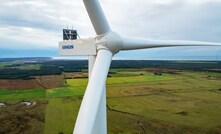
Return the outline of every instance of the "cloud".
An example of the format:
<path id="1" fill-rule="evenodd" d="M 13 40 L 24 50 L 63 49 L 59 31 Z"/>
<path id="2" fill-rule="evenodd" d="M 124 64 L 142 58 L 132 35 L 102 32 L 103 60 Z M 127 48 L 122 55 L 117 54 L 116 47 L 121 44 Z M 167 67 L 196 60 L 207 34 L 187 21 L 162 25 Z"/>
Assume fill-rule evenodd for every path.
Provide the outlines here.
<path id="1" fill-rule="evenodd" d="M 70 0 L 64 1 L 66 2 L 61 1 L 47 0 L 48 1 L 42 0 L 15 0 L 11 1 L 7 1 L 1 2 L 0 9 L 0 49 L 49 49 L 47 48 L 57 49 L 58 41 L 62 39 L 62 28 L 66 28 L 68 24 L 70 28 L 72 26 L 74 28 L 81 29 L 80 34 L 81 32 L 83 36 L 87 34 L 90 26 L 84 22 L 85 19 L 89 21 L 89 18 L 88 18 L 82 2 L 81 0 L 78 0 L 74 2 Z"/>
<path id="2" fill-rule="evenodd" d="M 50 31 L 46 31 L 42 29 L 33 28 L 29 27 L 10 26 L 4 25 L 5 26 L 0 25 L 0 31 L 1 48 L 21 49 L 34 49 L 32 48 L 41 49 L 47 49 L 47 47 L 50 47 L 55 48 L 55 43 L 56 45 L 59 40 L 58 38 L 58 34 Z M 30 44 L 32 45 L 29 45 Z"/>
<path id="3" fill-rule="evenodd" d="M 99 0 L 102 6 L 112 29 L 125 36 L 161 39 L 172 39 L 210 41 L 221 42 L 221 0 L 148 0 L 138 0 L 134 1 L 122 0 Z M 79 34 L 83 37 L 94 36 L 95 34 L 84 6 L 82 0 L 66 0 L 62 1 L 56 0 L 14 0 L 6 1 L 0 0 L 1 3 L 0 8 L 0 49 L 57 49 L 58 41 L 62 39 L 61 29 L 69 25 L 69 27 L 73 26 L 73 28 L 78 30 Z M 139 57 L 139 52 L 146 53 L 150 53 L 153 55 L 158 55 L 158 52 L 165 53 L 165 55 L 178 55 L 181 53 L 185 53 L 198 55 L 199 50 L 206 53 L 210 53 L 211 56 L 215 53 L 221 53 L 221 48 L 201 48 L 195 50 L 190 47 L 185 47 L 185 49 L 181 48 L 168 48 L 149 50 L 143 50 L 128 52 L 130 56 Z M 120 56 L 127 57 L 127 54 L 117 54 Z M 172 50 L 176 52 L 167 51 L 169 50 Z"/>
<path id="4" fill-rule="evenodd" d="M 155 1 L 143 1 L 140 0 L 136 1 L 131 1 L 129 4 L 128 1 L 122 1 L 117 3 L 113 6 L 108 6 L 108 16 L 113 22 L 113 28 L 125 35 L 130 36 L 136 36 L 145 38 L 149 37 L 161 39 L 174 39 L 205 40 L 209 41 L 210 40 L 214 41 L 214 36 L 216 37 L 219 36 L 221 17 L 219 17 L 221 13 L 221 2 L 209 1 L 199 2 L 196 1 L 192 4 L 194 0 L 189 1 L 181 0 L 178 1 L 168 0 L 167 4 L 162 4 L 161 1 L 163 0 Z M 126 5 L 126 7 L 122 9 L 122 5 Z M 221 40 L 220 39 L 215 38 L 217 42 Z M 138 6 L 140 8 L 134 8 Z M 208 36 L 202 36 L 206 34 Z M 111 0 L 109 3 L 111 5 Z"/>

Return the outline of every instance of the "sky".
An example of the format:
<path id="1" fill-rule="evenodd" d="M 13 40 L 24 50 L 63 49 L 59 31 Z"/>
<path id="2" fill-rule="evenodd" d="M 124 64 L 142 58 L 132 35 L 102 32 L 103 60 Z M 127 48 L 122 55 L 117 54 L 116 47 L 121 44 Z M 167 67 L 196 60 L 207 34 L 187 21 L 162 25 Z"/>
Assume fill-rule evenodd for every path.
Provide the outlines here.
<path id="1" fill-rule="evenodd" d="M 112 30 L 118 32 L 120 35 L 139 38 L 146 38 L 176 40 L 191 40 L 215 42 L 221 42 L 221 0 L 135 0 L 99 0 Z M 15 57 L 44 57 L 48 56 L 53 57 L 59 57 L 58 52 L 58 41 L 62 40 L 62 29 L 67 27 L 76 29 L 81 37 L 93 37 L 96 35 L 88 16 L 82 0 L 7 0 L 9 1 L 0 0 L 0 58 Z M 221 47 L 179 47 L 175 48 L 160 48 L 140 50 L 126 51 L 121 52 L 115 55 L 114 59 L 149 59 L 153 60 L 170 59 L 192 59 L 196 60 L 200 59 L 209 60 L 221 60 Z"/>

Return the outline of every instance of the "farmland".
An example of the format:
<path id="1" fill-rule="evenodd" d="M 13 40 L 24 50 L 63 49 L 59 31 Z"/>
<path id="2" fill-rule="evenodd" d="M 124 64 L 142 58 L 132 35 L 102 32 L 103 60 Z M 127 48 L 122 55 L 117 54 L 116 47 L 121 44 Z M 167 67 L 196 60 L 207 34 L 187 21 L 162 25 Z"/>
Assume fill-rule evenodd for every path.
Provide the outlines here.
<path id="1" fill-rule="evenodd" d="M 205 134 L 210 133 L 212 134 L 221 133 L 221 73 L 214 71 L 204 71 L 202 68 L 197 71 L 194 65 L 189 63 L 194 70 L 171 69 L 151 68 L 111 68 L 107 82 L 107 105 L 108 127 L 108 134 L 129 134 L 164 133 L 168 134 L 179 133 L 188 133 Z M 34 109 L 38 109 L 39 113 L 32 114 L 34 118 L 28 120 L 29 125 L 36 125 L 43 130 L 38 133 L 53 134 L 68 134 L 72 133 L 74 125 L 80 105 L 88 81 L 85 77 L 79 78 L 72 78 L 64 79 L 64 85 L 57 87 L 46 89 L 44 87 L 32 89 L 18 90 L 0 89 L 0 103 L 10 104 L 5 107 L 0 107 L 0 119 L 7 119 L 2 113 L 7 110 L 7 111 L 15 109 L 17 107 L 19 117 L 27 117 L 27 115 L 21 113 L 20 109 L 24 111 L 25 107 L 19 108 L 17 103 L 21 101 L 36 101 L 37 105 L 32 107 Z M 28 129 L 22 133 L 30 133 L 34 129 Z M 36 123 L 37 116 L 41 117 Z M 31 107 L 26 107 L 27 112 Z M 3 126 L 0 126 L 0 130 L 3 130 Z M 42 120 L 42 113 L 44 115 Z"/>

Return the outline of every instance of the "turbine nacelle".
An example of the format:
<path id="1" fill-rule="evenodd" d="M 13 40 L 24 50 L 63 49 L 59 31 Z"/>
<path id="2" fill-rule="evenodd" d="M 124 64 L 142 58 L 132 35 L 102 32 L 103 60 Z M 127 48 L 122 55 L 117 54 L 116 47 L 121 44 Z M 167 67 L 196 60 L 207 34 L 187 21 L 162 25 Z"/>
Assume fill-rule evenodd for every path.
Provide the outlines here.
<path id="1" fill-rule="evenodd" d="M 111 32 L 91 38 L 87 38 L 74 40 L 68 40 L 60 41 L 59 44 L 59 54 L 63 56 L 82 56 L 93 55 L 97 55 L 97 52 L 100 50 L 104 49 L 109 51 L 113 53 L 111 54 L 115 54 L 117 53 L 121 50 L 123 45 L 123 41 L 121 37 L 116 33 L 111 31 Z"/>
<path id="2" fill-rule="evenodd" d="M 59 54 L 63 56 L 78 56 L 93 55 L 97 55 L 97 48 L 95 44 L 95 38 L 84 38 L 84 39 L 68 40 L 60 41 L 59 44 Z"/>

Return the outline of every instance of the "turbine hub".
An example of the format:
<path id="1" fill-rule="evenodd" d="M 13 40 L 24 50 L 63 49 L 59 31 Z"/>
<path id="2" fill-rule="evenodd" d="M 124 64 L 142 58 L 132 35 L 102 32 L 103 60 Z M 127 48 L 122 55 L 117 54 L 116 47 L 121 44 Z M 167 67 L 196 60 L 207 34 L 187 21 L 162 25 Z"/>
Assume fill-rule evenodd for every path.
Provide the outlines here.
<path id="1" fill-rule="evenodd" d="M 118 53 L 121 49 L 123 44 L 122 38 L 116 33 L 111 31 L 102 35 L 98 35 L 95 39 L 96 39 L 95 43 L 97 47 L 97 50 L 104 49 L 106 49 L 110 51 L 114 54 Z"/>

